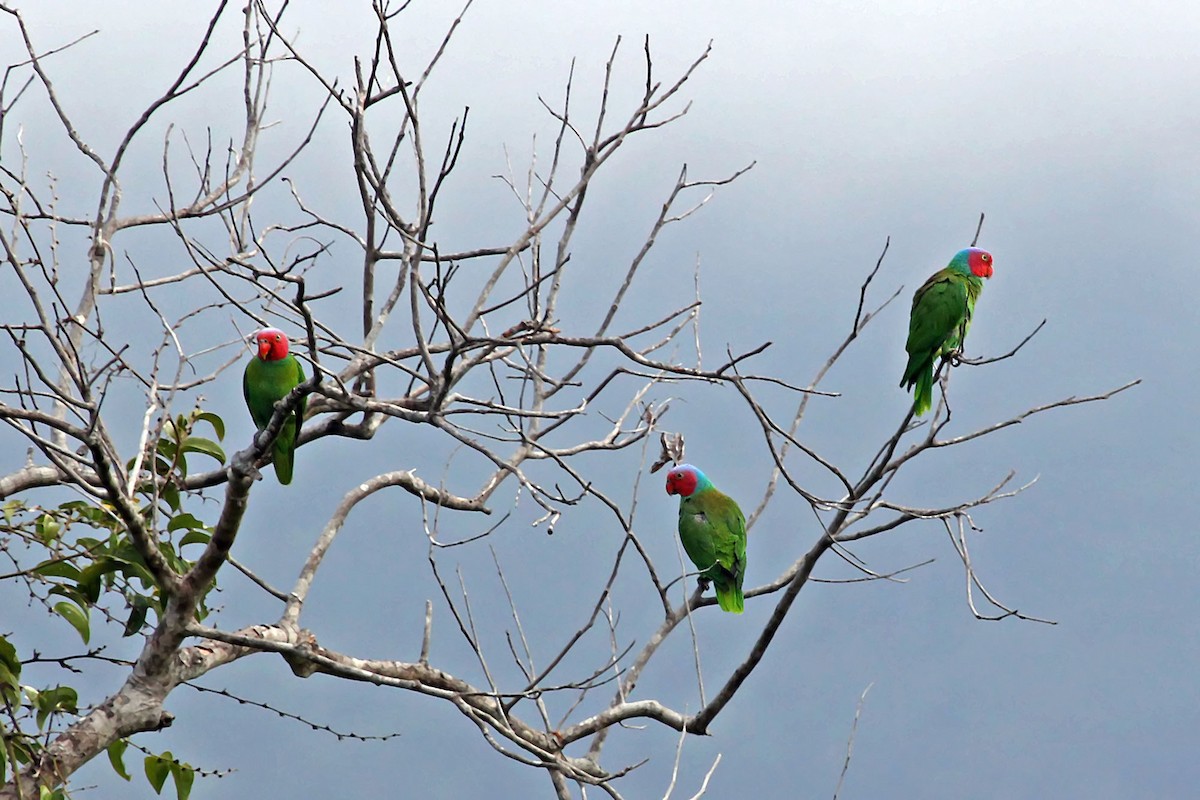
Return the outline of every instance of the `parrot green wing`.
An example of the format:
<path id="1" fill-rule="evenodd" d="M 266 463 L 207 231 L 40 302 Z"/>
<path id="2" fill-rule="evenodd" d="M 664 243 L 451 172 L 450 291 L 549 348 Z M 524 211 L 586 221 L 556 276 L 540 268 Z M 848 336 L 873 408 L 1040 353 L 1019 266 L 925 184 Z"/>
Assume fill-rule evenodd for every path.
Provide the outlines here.
<path id="1" fill-rule="evenodd" d="M 900 385 L 906 388 L 914 388 L 914 414 L 921 415 L 931 407 L 933 375 L 936 359 L 958 350 L 969 328 L 975 302 L 982 288 L 982 282 L 947 268 L 934 274 L 914 295 L 910 319 L 910 327 L 906 347 L 909 357 Z"/>
<path id="2" fill-rule="evenodd" d="M 252 418 L 258 430 L 264 429 L 269 423 L 274 411 L 274 405 L 305 379 L 305 373 L 299 361 L 291 354 L 282 359 L 268 362 L 256 357 L 247 364 L 244 374 L 243 385 L 244 398 Z M 296 442 L 304 417 L 306 406 L 306 398 L 301 398 L 292 414 L 285 419 L 274 442 L 272 459 L 277 478 L 281 484 L 287 485 L 292 481 Z"/>
<path id="3" fill-rule="evenodd" d="M 947 269 L 933 275 L 914 295 L 906 350 L 912 357 L 931 358 L 941 350 L 967 313 L 968 292 L 966 279 Z M 910 376 L 906 370 L 906 381 Z"/>
<path id="4" fill-rule="evenodd" d="M 747 539 L 744 516 L 735 501 L 715 488 L 707 488 L 681 501 L 679 523 L 680 538 L 685 550 L 704 578 L 712 581 L 721 608 L 732 613 L 741 613 L 744 605 L 742 586 L 745 572 Z"/>

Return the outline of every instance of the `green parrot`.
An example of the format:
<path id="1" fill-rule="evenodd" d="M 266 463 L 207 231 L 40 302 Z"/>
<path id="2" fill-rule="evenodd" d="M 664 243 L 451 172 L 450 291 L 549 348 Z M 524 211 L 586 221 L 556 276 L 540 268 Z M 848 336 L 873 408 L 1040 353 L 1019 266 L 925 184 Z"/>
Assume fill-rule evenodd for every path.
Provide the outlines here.
<path id="1" fill-rule="evenodd" d="M 959 351 L 969 329 L 975 304 L 983 288 L 982 280 L 993 275 L 993 258 L 989 252 L 973 247 L 960 250 L 945 268 L 935 273 L 914 293 L 906 348 L 909 358 L 900 385 L 907 389 L 914 387 L 913 413 L 919 417 L 932 406 L 932 391 L 935 362 Z"/>
<path id="2" fill-rule="evenodd" d="M 304 370 L 296 358 L 289 354 L 289 340 L 283 332 L 274 328 L 265 328 L 256 332 L 257 355 L 247 364 L 244 374 L 243 389 L 246 403 L 257 429 L 261 431 L 269 424 L 276 402 L 287 396 L 292 389 L 305 380 Z M 305 413 L 306 397 L 301 397 L 291 415 L 283 421 L 274 443 L 272 460 L 278 481 L 284 485 L 290 484 L 293 476 L 294 451 Z"/>
<path id="3" fill-rule="evenodd" d="M 666 490 L 668 494 L 680 496 L 678 532 L 685 552 L 700 571 L 701 580 L 712 581 L 720 608 L 727 612 L 742 613 L 744 606 L 742 586 L 746 567 L 747 532 L 744 515 L 735 501 L 717 489 L 703 472 L 694 466 L 686 464 L 674 467 L 667 475 Z"/>

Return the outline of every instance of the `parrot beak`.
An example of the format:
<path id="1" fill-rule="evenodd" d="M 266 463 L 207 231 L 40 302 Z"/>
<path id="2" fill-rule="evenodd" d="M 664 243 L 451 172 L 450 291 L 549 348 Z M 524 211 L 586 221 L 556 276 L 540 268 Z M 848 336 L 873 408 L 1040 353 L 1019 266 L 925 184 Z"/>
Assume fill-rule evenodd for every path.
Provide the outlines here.
<path id="1" fill-rule="evenodd" d="M 271 345 L 270 341 L 264 338 L 258 340 L 257 345 L 258 355 L 260 359 L 266 360 L 271 350 Z"/>

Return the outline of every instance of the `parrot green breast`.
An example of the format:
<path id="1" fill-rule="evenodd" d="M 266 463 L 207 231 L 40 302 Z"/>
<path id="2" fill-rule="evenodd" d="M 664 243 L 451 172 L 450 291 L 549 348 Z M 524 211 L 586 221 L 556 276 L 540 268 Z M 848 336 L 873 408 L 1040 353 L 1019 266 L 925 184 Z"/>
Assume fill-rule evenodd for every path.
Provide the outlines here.
<path id="1" fill-rule="evenodd" d="M 274 405 L 305 379 L 304 371 L 299 362 L 290 354 L 281 359 L 267 362 L 256 356 L 246 366 L 243 383 L 244 397 L 253 420 L 258 430 L 263 430 L 269 423 L 274 411 Z M 276 476 L 282 485 L 290 484 L 293 476 L 295 448 L 306 410 L 306 397 L 301 397 L 292 413 L 282 422 L 272 449 L 272 458 Z"/>
<path id="2" fill-rule="evenodd" d="M 982 280 L 972 275 L 965 275 L 947 267 L 933 275 L 914 295 L 906 349 L 910 356 L 910 364 L 905 376 L 906 383 L 916 379 L 915 373 L 926 364 L 959 348 L 969 329 L 976 301 L 982 292 Z"/>
<path id="3" fill-rule="evenodd" d="M 744 516 L 734 500 L 715 488 L 706 488 L 689 497 L 681 498 L 679 516 L 679 533 L 682 545 L 693 563 L 706 577 L 714 580 L 729 577 L 740 587 L 744 575 L 746 559 L 746 530 Z"/>
<path id="4" fill-rule="evenodd" d="M 289 355 L 276 361 L 265 361 L 257 357 L 250 360 L 245 369 L 243 385 L 245 401 L 257 428 L 261 430 L 267 426 L 273 413 L 275 403 L 285 397 L 288 393 L 305 379 L 303 368 L 294 356 Z M 306 403 L 302 397 L 296 408 L 296 419 L 302 422 Z"/>

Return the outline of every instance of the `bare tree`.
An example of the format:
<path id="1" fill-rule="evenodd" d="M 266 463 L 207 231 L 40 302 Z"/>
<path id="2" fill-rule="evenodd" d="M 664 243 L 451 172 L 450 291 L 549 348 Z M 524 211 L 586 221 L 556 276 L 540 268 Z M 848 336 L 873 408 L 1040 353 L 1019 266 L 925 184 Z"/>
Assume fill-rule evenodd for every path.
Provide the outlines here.
<path id="1" fill-rule="evenodd" d="M 942 365 L 943 400 L 926 423 L 905 415 L 866 466 L 836 465 L 798 437 L 800 425 L 825 376 L 899 290 L 879 300 L 874 287 L 887 247 L 865 280 L 848 331 L 806 386 L 752 370 L 767 344 L 702 365 L 699 294 L 674 298 L 671 310 L 628 322 L 630 292 L 658 236 L 744 172 L 696 181 L 683 166 L 634 257 L 612 270 L 613 287 L 594 323 L 568 306 L 564 297 L 580 276 L 571 249 L 595 177 L 629 141 L 646 137 L 688 113 L 684 90 L 709 52 L 675 75 L 660 79 L 647 40 L 636 49 L 618 40 L 606 62 L 598 105 L 588 113 L 575 108 L 573 71 L 560 99 L 541 101 L 556 130 L 547 154 L 503 178 L 524 219 L 515 235 L 490 247 L 445 240 L 433 223 L 468 137 L 468 112 L 439 130 L 420 113 L 430 76 L 445 57 L 462 15 L 452 20 L 431 59 L 414 69 L 393 37 L 401 6 L 375 0 L 375 36 L 349 76 L 334 76 L 314 62 L 287 28 L 286 5 L 257 0 L 238 10 L 221 1 L 165 91 L 139 114 L 109 154 L 89 143 L 86 125 L 60 97 L 52 66 L 71 43 L 42 50 L 15 8 L 0 6 L 26 50 L 0 83 L 2 242 L 9 292 L 0 418 L 26 441 L 28 457 L 1 476 L 8 565 L 1 576 L 90 638 L 132 636 L 141 646 L 119 686 L 84 705 L 72 686 L 34 687 L 21 678 L 43 665 L 75 671 L 111 659 L 100 646 L 70 657 L 44 659 L 20 637 L 0 638 L 0 694 L 4 697 L 3 798 L 62 792 L 76 769 L 106 750 L 121 773 L 123 752 L 173 722 L 164 704 L 174 690 L 243 657 L 278 652 L 298 677 L 319 673 L 437 697 L 466 717 L 497 752 L 545 772 L 559 798 L 590 785 L 619 798 L 619 779 L 639 764 L 604 764 L 604 743 L 627 720 L 645 719 L 687 735 L 705 734 L 759 663 L 819 559 L 834 551 L 870 580 L 893 579 L 858 562 L 847 546 L 918 520 L 943 521 L 965 566 L 972 610 L 977 589 L 995 608 L 979 617 L 1025 616 L 991 596 L 975 576 L 964 534 L 974 509 L 1019 493 L 1010 476 L 976 495 L 936 508 L 907 507 L 887 491 L 899 473 L 928 452 L 972 441 L 1051 409 L 1105 399 L 1128 387 L 1043 405 L 977 430 L 955 432 L 946 393 L 950 365 Z M 674 568 L 654 564 L 636 516 L 644 476 L 682 455 L 684 437 L 663 427 L 671 393 L 684 384 L 736 389 L 776 466 L 748 520 L 753 525 L 779 491 L 795 493 L 811 508 L 817 533 L 772 580 L 745 593 L 774 608 L 738 666 L 707 696 L 695 660 L 701 705 L 691 714 L 636 693 L 642 672 L 681 623 L 711 612 L 715 600 Z M 423 647 L 413 660 L 381 659 L 327 648 L 303 623 L 304 606 L 326 556 L 360 504 L 393 487 L 417 499 L 439 611 L 425 603 Z M 279 589 L 235 555 L 239 531 L 249 504 L 277 486 L 255 483 L 282 422 L 303 396 L 309 399 L 297 462 L 303 472 L 307 446 L 324 439 L 367 449 L 385 425 L 418 428 L 448 468 L 440 481 L 403 467 L 352 483 L 327 521 L 308 515 L 311 551 L 291 586 Z M 450 548 L 486 548 L 495 532 L 517 523 L 520 498 L 539 509 L 531 523 L 549 531 L 583 507 L 604 509 L 614 544 L 603 585 L 574 631 L 559 642 L 526 625 L 500 559 L 494 561 L 500 592 L 483 600 L 511 610 L 504 667 L 484 643 L 466 580 L 449 574 L 445 553 Z M 227 457 L 224 419 L 206 407 L 203 391 L 235 392 L 246 332 L 271 323 L 293 330 L 310 377 L 278 405 L 270 425 Z M 158 188 L 127 198 L 125 188 L 145 181 L 130 159 L 172 107 L 237 75 L 239 129 L 226 145 L 165 127 Z M 11 123 L 13 108 L 43 99 L 96 182 L 69 190 L 29 169 L 29 137 Z M 340 217 L 284 173 L 327 126 L 345 128 L 343 159 L 357 193 L 357 214 Z M 323 96 L 289 145 L 267 144 L 269 90 L 280 77 L 302 78 Z M 217 628 L 207 598 L 228 565 L 278 603 L 279 617 L 257 621 L 225 607 Z M 658 627 L 632 639 L 618 635 L 614 585 L 631 575 L 662 604 Z M 617 493 L 592 477 L 602 460 L 632 447 L 646 467 Z M 170 755 L 151 756 L 146 773 L 159 789 L 170 776 L 185 797 L 195 769 Z M 621 59 L 640 61 L 644 86 L 629 106 L 617 106 L 613 74 Z M 430 654 L 435 628 L 463 638 L 472 660 L 437 664 Z M 240 13 L 240 42 L 222 42 L 217 29 Z M 598 642 L 605 655 L 579 672 L 579 651 Z"/>

